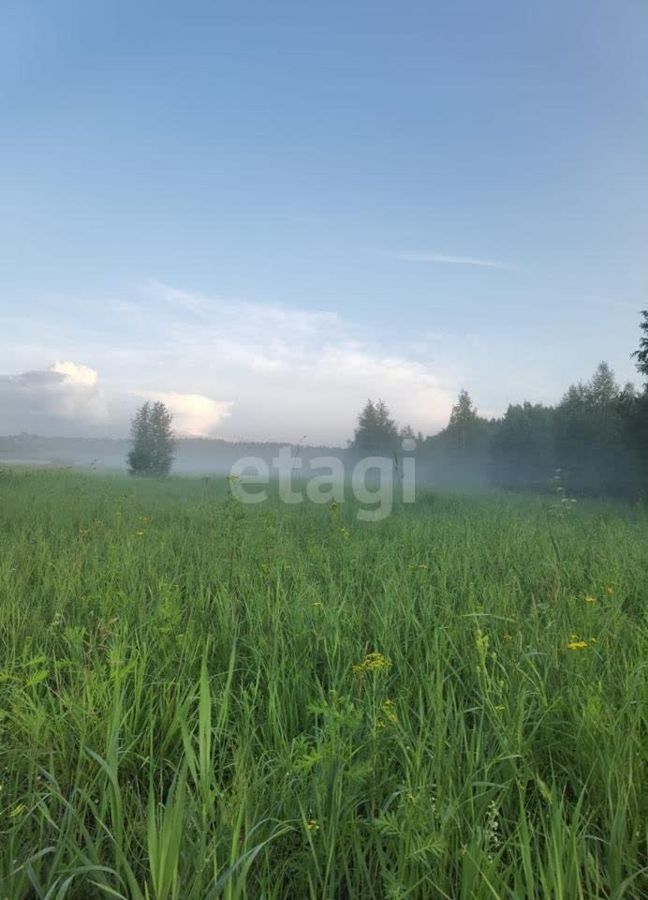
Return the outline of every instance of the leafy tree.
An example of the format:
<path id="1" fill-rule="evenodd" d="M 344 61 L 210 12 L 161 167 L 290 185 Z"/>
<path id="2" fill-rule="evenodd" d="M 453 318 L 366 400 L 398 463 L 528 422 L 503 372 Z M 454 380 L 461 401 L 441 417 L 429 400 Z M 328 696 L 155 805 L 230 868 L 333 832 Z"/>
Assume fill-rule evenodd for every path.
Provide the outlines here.
<path id="1" fill-rule="evenodd" d="M 170 471 L 174 455 L 174 443 L 172 429 L 172 415 L 164 403 L 158 401 L 153 404 L 146 402 L 140 408 L 131 422 L 131 433 L 133 445 L 127 457 L 130 473 L 140 475 L 167 475 Z"/>
<path id="2" fill-rule="evenodd" d="M 636 368 L 645 379 L 645 388 L 648 393 L 648 310 L 642 310 L 641 315 L 643 320 L 640 325 L 640 329 L 642 333 L 640 339 L 639 348 L 631 355 L 637 359 Z"/>
<path id="3" fill-rule="evenodd" d="M 367 455 L 390 455 L 397 449 L 399 434 L 397 426 L 391 417 L 384 401 L 379 400 L 374 404 L 373 400 L 368 400 L 359 416 L 351 447 L 358 452 Z"/>

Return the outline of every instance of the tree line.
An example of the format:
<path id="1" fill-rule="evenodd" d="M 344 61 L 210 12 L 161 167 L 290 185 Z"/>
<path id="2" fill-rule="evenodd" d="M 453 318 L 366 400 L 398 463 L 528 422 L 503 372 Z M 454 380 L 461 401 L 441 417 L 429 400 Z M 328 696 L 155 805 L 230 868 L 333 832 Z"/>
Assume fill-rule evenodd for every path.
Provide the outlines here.
<path id="1" fill-rule="evenodd" d="M 419 472 L 438 482 L 480 484 L 487 482 L 503 488 L 544 490 L 551 483 L 574 493 L 628 497 L 648 496 L 648 310 L 641 312 L 639 348 L 632 354 L 644 385 L 638 390 L 630 383 L 620 386 L 608 364 L 602 361 L 589 381 L 571 385 L 556 406 L 529 403 L 510 404 L 502 418 L 482 418 L 467 391 L 461 390 L 445 428 L 436 435 L 425 437 L 408 426 L 399 427 L 383 401 L 368 401 L 359 416 L 350 448 L 357 455 L 401 455 L 406 438 L 416 445 Z M 175 453 L 171 413 L 163 402 L 145 403 L 135 414 L 131 427 L 132 446 L 127 458 L 130 473 L 138 475 L 168 475 Z"/>
<path id="2" fill-rule="evenodd" d="M 451 412 L 448 424 L 440 433 L 430 437 L 416 436 L 410 427 L 399 428 L 383 402 L 368 401 L 360 415 L 351 445 L 354 451 L 365 454 L 400 454 L 403 438 L 417 438 L 417 455 L 423 468 L 431 477 L 450 482 L 488 482 L 506 489 L 543 489 L 559 480 L 561 487 L 574 493 L 629 497 L 648 496 L 648 311 L 642 311 L 639 348 L 633 354 L 644 385 L 638 390 L 631 384 L 619 385 L 608 365 L 602 361 L 589 381 L 571 385 L 555 407 L 527 402 L 509 405 L 503 417 L 494 419 L 480 416 L 467 392 L 462 389 Z"/>

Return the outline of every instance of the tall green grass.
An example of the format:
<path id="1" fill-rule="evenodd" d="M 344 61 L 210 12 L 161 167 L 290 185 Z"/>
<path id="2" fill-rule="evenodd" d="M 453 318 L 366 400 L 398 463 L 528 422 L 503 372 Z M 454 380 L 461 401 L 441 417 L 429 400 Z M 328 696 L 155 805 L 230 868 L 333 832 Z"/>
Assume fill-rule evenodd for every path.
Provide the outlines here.
<path id="1" fill-rule="evenodd" d="M 142 900 L 313 898 L 565 898 L 647 898 L 648 515 L 644 509 L 588 502 L 562 513 L 553 501 L 538 498 L 425 495 L 379 524 L 357 523 L 352 506 L 242 506 L 229 499 L 224 480 L 141 481 L 64 473 L 4 471 L 0 476 L 0 894 L 3 899 L 121 897 Z"/>

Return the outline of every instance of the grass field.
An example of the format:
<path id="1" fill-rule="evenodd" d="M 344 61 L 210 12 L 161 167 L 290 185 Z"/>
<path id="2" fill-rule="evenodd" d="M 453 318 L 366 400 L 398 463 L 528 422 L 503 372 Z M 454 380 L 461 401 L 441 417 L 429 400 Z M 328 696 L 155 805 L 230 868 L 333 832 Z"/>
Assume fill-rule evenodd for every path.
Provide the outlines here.
<path id="1" fill-rule="evenodd" d="M 9 898 L 294 898 L 539 898 L 647 898 L 648 710 L 648 512 L 637 507 L 581 501 L 566 512 L 550 497 L 425 495 L 379 524 L 357 523 L 352 506 L 240 506 L 229 499 L 225 479 L 152 481 L 51 472 L 0 472 L 0 897 Z"/>

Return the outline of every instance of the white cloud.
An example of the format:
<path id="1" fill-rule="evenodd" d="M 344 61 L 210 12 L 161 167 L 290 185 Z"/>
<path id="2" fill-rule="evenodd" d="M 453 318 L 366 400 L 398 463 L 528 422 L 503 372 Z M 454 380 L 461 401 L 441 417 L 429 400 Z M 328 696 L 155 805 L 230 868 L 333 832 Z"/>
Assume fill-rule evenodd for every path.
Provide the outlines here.
<path id="1" fill-rule="evenodd" d="M 304 434 L 310 443 L 343 444 L 352 434 L 357 414 L 368 397 L 384 399 L 397 420 L 429 433 L 444 425 L 462 375 L 449 377 L 448 372 L 412 357 L 413 350 L 371 337 L 371 324 L 358 326 L 331 312 L 196 294 L 151 282 L 138 295 L 95 306 L 87 317 L 66 303 L 51 311 L 51 320 L 40 322 L 53 343 L 42 346 L 39 359 L 58 358 L 45 377 L 60 380 L 63 385 L 55 405 L 49 407 L 50 421 L 34 414 L 35 399 L 14 405 L 13 426 L 5 419 L 1 430 L 58 432 L 127 434 L 130 417 L 143 399 L 162 399 L 174 412 L 177 433 L 259 440 L 299 440 Z M 37 349 L 15 326 L 13 345 L 29 348 L 16 358 L 25 367 L 34 362 Z M 93 363 L 93 369 L 70 361 L 81 358 Z M 6 398 L 0 395 L 0 407 L 6 406 Z"/>
<path id="2" fill-rule="evenodd" d="M 172 392 L 168 393 L 154 392 L 148 395 L 151 399 L 161 401 L 165 403 L 174 416 L 173 427 L 178 434 L 197 437 L 206 437 L 213 433 L 216 428 L 224 418 L 230 415 L 232 403 L 225 401 L 217 401 L 211 398 L 197 394 L 184 394 Z"/>
<path id="3" fill-rule="evenodd" d="M 89 367 L 67 360 L 56 362 L 44 370 L 34 370 L 17 375 L 0 377 L 0 407 L 4 434 L 25 431 L 47 435 L 112 433 L 125 434 L 132 411 L 145 400 L 163 400 L 174 415 L 174 428 L 181 435 L 208 436 L 230 412 L 232 403 L 197 394 L 148 391 L 121 391 L 113 386 L 100 383 L 98 373 Z"/>
<path id="4" fill-rule="evenodd" d="M 157 296 L 164 298 L 164 305 L 180 303 L 184 313 L 169 313 L 169 322 L 162 327 L 158 321 L 160 342 L 156 356 L 164 355 L 176 378 L 204 393 L 214 392 L 232 398 L 231 415 L 218 421 L 217 433 L 223 437 L 283 440 L 295 440 L 306 434 L 309 442 L 344 443 L 352 433 L 357 413 L 368 397 L 383 397 L 397 419 L 427 433 L 444 425 L 455 395 L 455 385 L 424 364 L 359 335 L 361 330 L 335 313 L 198 296 L 163 285 L 148 284 L 144 296 L 144 308 L 161 308 Z"/>
<path id="5" fill-rule="evenodd" d="M 448 264 L 489 268 L 512 271 L 514 267 L 511 264 L 498 260 L 465 256 L 451 255 L 429 252 L 400 252 L 395 254 L 396 258 L 405 261 L 439 264 Z"/>
<path id="6" fill-rule="evenodd" d="M 83 423 L 83 427 L 88 428 L 109 421 L 109 414 L 105 398 L 97 388 L 97 374 L 92 368 L 69 361 L 55 362 L 48 369 L 27 371 L 20 374 L 0 377 L 0 407 L 4 432 L 29 431 L 46 434 L 59 433 L 74 427 L 76 423 Z"/>
<path id="7" fill-rule="evenodd" d="M 57 361 L 49 367 L 49 371 L 64 375 L 66 384 L 76 384 L 88 386 L 92 386 L 96 384 L 98 375 L 96 371 L 85 365 L 78 365 L 73 362 L 69 361 Z"/>
<path id="8" fill-rule="evenodd" d="M 219 318 L 223 325 L 232 326 L 238 331 L 242 324 L 254 324 L 257 329 L 268 326 L 312 336 L 324 328 L 337 330 L 345 325 L 336 312 L 304 309 L 269 303 L 257 303 L 238 298 L 214 297 L 178 289 L 157 281 L 150 281 L 141 286 L 141 294 L 156 302 L 162 301 L 165 305 L 191 311 L 201 318 Z"/>

